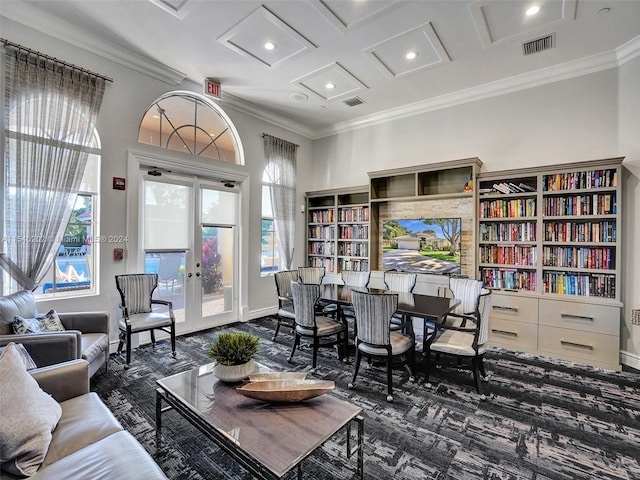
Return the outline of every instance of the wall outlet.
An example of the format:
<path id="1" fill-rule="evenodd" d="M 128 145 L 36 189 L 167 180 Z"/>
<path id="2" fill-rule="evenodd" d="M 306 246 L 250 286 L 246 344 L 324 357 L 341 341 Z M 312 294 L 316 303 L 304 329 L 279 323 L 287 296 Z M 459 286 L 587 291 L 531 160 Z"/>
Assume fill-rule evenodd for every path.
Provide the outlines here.
<path id="1" fill-rule="evenodd" d="M 633 309 L 631 312 L 631 321 L 632 325 L 639 325 L 640 327 L 640 309 Z"/>

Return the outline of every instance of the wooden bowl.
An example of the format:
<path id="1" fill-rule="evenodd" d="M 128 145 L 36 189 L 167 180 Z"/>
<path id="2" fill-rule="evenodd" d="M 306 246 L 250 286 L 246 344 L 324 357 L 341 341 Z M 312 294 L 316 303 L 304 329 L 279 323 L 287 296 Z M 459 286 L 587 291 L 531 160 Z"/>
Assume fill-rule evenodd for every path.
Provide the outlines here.
<path id="1" fill-rule="evenodd" d="M 272 402 L 298 402 L 318 396 L 328 392 L 335 388 L 335 384 L 333 381 L 317 380 L 310 380 L 289 379 L 285 380 L 270 380 L 251 382 L 236 388 L 237 392 L 245 396 L 256 399 Z"/>
<path id="2" fill-rule="evenodd" d="M 259 373 L 254 373 L 248 376 L 250 382 L 262 381 L 285 380 L 302 380 L 306 379 L 307 373 L 305 372 L 263 372 Z"/>

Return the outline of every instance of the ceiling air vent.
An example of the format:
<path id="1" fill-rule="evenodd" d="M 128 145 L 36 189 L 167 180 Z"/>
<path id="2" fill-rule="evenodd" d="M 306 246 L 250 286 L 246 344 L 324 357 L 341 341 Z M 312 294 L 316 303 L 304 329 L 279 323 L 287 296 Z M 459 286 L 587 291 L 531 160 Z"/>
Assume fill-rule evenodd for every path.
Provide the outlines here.
<path id="1" fill-rule="evenodd" d="M 364 103 L 363 100 L 358 97 L 353 97 L 353 98 L 345 100 L 344 103 L 349 106 L 352 107 L 359 105 L 363 103 Z"/>
<path id="2" fill-rule="evenodd" d="M 523 53 L 526 57 L 526 55 L 534 54 L 546 50 L 553 48 L 555 44 L 555 34 L 551 34 L 546 36 L 523 43 Z"/>

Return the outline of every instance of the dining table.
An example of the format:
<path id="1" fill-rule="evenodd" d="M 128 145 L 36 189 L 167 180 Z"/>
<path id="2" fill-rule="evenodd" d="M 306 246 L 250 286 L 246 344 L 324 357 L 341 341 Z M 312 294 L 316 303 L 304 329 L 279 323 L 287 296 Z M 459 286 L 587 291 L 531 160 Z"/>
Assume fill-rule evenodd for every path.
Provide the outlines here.
<path id="1" fill-rule="evenodd" d="M 402 316 L 419 318 L 423 320 L 423 352 L 426 351 L 426 345 L 431 335 L 435 335 L 437 331 L 437 326 L 443 324 L 447 316 L 461 303 L 461 299 L 409 292 L 398 292 L 375 288 L 355 287 L 339 284 L 322 284 L 320 288 L 319 300 L 324 302 L 337 304 L 338 308 L 338 314 L 342 315 L 342 308 L 352 305 L 351 295 L 354 290 L 375 293 L 393 293 L 398 295 L 398 306 L 395 313 Z"/>

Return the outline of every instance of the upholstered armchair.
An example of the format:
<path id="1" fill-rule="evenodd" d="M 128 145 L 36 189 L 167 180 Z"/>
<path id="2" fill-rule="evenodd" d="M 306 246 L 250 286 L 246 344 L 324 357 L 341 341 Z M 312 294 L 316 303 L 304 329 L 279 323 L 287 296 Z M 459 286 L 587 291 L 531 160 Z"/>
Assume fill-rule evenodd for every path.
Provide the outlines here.
<path id="1" fill-rule="evenodd" d="M 31 291 L 25 290 L 0 298 L 0 347 L 12 342 L 23 344 L 25 348 L 38 367 L 43 367 L 77 359 L 86 359 L 89 363 L 89 372 L 92 377 L 104 364 L 107 369 L 109 353 L 109 313 L 100 311 L 92 312 L 56 312 L 64 330 L 60 331 L 40 331 L 36 333 L 25 333 L 21 334 L 13 333 L 12 324 L 17 316 L 23 319 L 35 319 L 39 316 L 35 299 Z"/>

